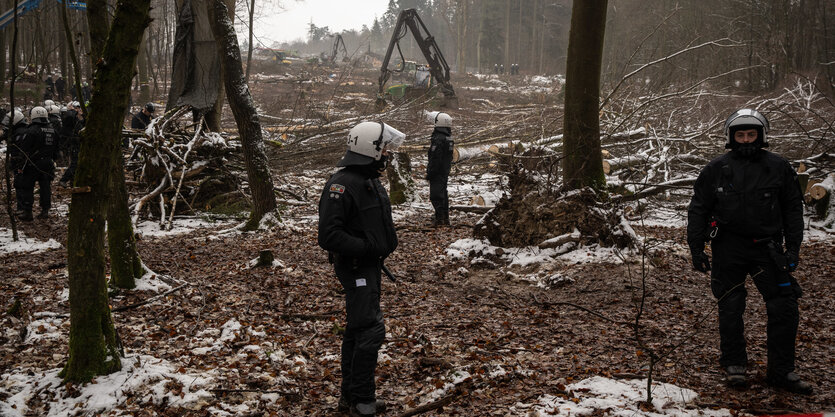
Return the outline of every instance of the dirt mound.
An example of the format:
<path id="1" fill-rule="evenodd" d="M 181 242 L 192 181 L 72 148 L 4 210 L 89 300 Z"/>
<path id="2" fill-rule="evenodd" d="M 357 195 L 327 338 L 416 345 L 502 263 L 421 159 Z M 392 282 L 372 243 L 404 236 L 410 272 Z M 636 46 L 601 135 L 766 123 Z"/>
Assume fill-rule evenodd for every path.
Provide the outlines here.
<path id="1" fill-rule="evenodd" d="M 538 174 L 527 170 L 519 164 L 515 166 L 509 176 L 510 193 L 503 196 L 492 210 L 485 215 L 474 228 L 474 236 L 481 239 L 486 238 L 494 245 L 506 247 L 522 247 L 535 245 L 545 247 L 555 242 L 555 238 L 565 237 L 557 242 L 575 241 L 585 244 L 600 244 L 608 247 L 615 246 L 622 248 L 634 245 L 635 236 L 631 229 L 623 220 L 622 210 L 600 199 L 596 193 L 590 188 L 568 191 L 553 188 L 543 183 Z"/>

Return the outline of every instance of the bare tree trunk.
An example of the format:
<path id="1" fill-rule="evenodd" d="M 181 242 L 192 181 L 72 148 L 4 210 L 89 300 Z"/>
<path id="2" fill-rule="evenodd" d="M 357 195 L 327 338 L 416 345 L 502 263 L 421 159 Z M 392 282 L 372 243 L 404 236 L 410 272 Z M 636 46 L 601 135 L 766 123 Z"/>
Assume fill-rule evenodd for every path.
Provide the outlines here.
<path id="1" fill-rule="evenodd" d="M 15 82 L 17 73 L 16 69 L 18 26 L 18 14 L 17 12 L 18 4 L 17 0 L 12 0 L 14 10 L 12 40 L 10 55 L 10 106 L 9 118 L 13 121 L 15 104 Z M 12 231 L 13 241 L 18 241 L 18 234 L 16 224 L 16 220 L 12 206 L 11 162 L 10 157 L 11 146 L 6 146 L 5 165 L 6 198 L 7 208 L 7 213 L 9 217 Z M 7 145 L 11 142 L 11 138 L 7 138 Z"/>
<path id="2" fill-rule="evenodd" d="M 123 0 L 118 3 L 111 32 L 106 41 L 93 84 L 95 93 L 83 133 L 69 216 L 67 255 L 70 286 L 70 321 L 69 358 L 60 375 L 67 381 L 86 382 L 98 375 L 110 373 L 121 368 L 119 356 L 121 348 L 108 305 L 107 284 L 105 279 L 104 230 L 114 151 L 118 146 L 117 139 L 121 133 L 122 119 L 129 97 L 131 80 L 142 35 L 149 22 L 148 16 L 150 0 Z M 105 0 L 91 0 L 86 4 L 97 3 L 105 4 Z"/>
<path id="3" fill-rule="evenodd" d="M 123 156 L 119 145 L 121 136 L 117 134 L 109 139 L 117 144 L 112 147 L 112 159 L 110 176 L 110 194 L 107 200 L 107 236 L 111 265 L 111 276 L 113 284 L 117 287 L 130 289 L 135 287 L 135 279 L 141 277 L 144 272 L 136 248 L 132 222 L 128 205 L 128 196 L 124 176 L 124 165 Z M 88 18 L 92 27 L 104 27 L 104 34 L 109 33 L 107 15 L 101 13 L 99 8 L 95 7 Z M 125 114 L 130 95 L 130 83 L 134 77 L 134 66 L 129 73 L 123 74 L 129 79 L 126 99 L 123 105 L 123 115 Z M 142 54 L 142 39 L 137 50 L 138 57 L 133 57 L 134 62 L 140 59 Z M 103 50 L 93 49 L 91 56 L 103 56 Z M 94 42 L 93 48 L 104 47 L 104 42 Z M 124 120 L 123 116 L 118 120 Z"/>
<path id="4" fill-rule="evenodd" d="M 510 26 L 511 4 L 511 0 L 506 0 L 505 14 L 504 47 L 504 63 L 505 67 L 508 71 L 510 73 L 511 64 L 510 59 Z"/>
<path id="5" fill-rule="evenodd" d="M 271 175 L 267 163 L 259 118 L 248 88 L 245 82 L 241 64 L 241 57 L 235 30 L 223 0 L 210 0 L 209 5 L 210 24 L 220 53 L 225 88 L 229 93 L 228 98 L 241 138 L 250 190 L 252 194 L 253 210 L 245 228 L 250 231 L 256 229 L 265 214 L 275 212 L 276 202 Z"/>
<path id="6" fill-rule="evenodd" d="M 250 75 L 251 64 L 252 60 L 252 56 L 254 47 L 253 42 L 254 32 L 253 34 L 254 16 L 255 0 L 251 0 L 249 10 L 249 45 L 247 54 L 246 69 L 245 82 L 248 83 Z"/>
<path id="7" fill-rule="evenodd" d="M 138 79 L 140 92 L 138 100 L 139 106 L 151 101 L 149 81 L 149 57 L 147 51 L 148 36 L 149 36 L 147 29 L 146 32 L 143 36 L 143 39 L 140 45 L 138 61 Z"/>
<path id="8" fill-rule="evenodd" d="M 599 100 L 600 76 L 607 7 L 607 0 L 574 0 L 573 4 L 567 61 L 564 113 L 564 166 L 565 184 L 570 190 L 590 186 L 597 190 L 603 190 L 605 186 L 605 178 L 603 170 L 599 134 Z"/>

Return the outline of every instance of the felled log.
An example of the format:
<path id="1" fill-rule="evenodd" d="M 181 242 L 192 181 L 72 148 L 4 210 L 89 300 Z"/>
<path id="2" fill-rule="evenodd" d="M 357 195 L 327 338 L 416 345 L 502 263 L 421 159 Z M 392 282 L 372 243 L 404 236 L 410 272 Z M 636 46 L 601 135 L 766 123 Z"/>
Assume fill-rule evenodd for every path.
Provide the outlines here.
<path id="1" fill-rule="evenodd" d="M 833 210 L 832 191 L 832 186 L 835 182 L 833 179 L 835 176 L 831 176 L 828 180 L 814 185 L 810 187 L 809 194 L 812 200 L 815 211 L 817 217 L 823 219 L 827 219 L 829 214 Z"/>
<path id="2" fill-rule="evenodd" d="M 466 147 L 455 147 L 453 150 L 453 157 L 452 162 L 456 163 L 475 158 L 490 152 L 494 147 L 497 148 L 496 145 L 480 145 L 482 146 Z"/>

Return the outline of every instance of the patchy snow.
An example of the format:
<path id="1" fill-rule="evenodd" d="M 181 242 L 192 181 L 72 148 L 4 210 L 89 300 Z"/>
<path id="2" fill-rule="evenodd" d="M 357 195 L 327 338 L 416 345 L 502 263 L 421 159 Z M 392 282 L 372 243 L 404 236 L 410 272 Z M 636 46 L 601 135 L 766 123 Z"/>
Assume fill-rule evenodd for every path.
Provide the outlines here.
<path id="1" fill-rule="evenodd" d="M 0 415 L 14 417 L 38 414 L 51 417 L 102 414 L 124 404 L 129 399 L 135 404 L 167 404 L 173 407 L 193 408 L 206 405 L 213 400 L 213 395 L 205 389 L 213 382 L 212 372 L 197 374 L 189 374 L 182 368 L 164 360 L 145 355 L 122 357 L 122 369 L 109 375 L 97 377 L 94 382 L 76 387 L 81 395 L 70 395 L 58 375 L 61 369 L 54 369 L 43 372 L 38 372 L 17 368 L 0 375 L 0 398 L 4 398 L 0 403 Z M 44 410 L 29 410 L 27 402 L 34 397 L 40 397 L 49 408 Z"/>
<path id="2" fill-rule="evenodd" d="M 172 286 L 160 279 L 160 275 L 152 271 L 143 264 L 142 267 L 146 272 L 141 278 L 135 281 L 136 286 L 134 290 L 158 292 L 163 292 L 171 289 Z"/>
<path id="3" fill-rule="evenodd" d="M 728 409 L 711 410 L 695 406 L 698 394 L 692 390 L 665 383 L 654 383 L 652 395 L 654 411 L 647 411 L 638 404 L 646 399 L 646 380 L 615 380 L 599 376 L 595 376 L 567 386 L 565 391 L 574 393 L 577 399 L 571 399 L 561 396 L 545 395 L 539 398 L 537 404 L 526 404 L 518 403 L 509 410 L 518 416 L 542 417 L 546 416 L 591 415 L 602 410 L 604 415 L 626 417 L 643 416 L 650 417 L 673 416 L 679 417 L 688 416 L 703 416 L 718 417 L 732 415 Z"/>
<path id="4" fill-rule="evenodd" d="M 165 226 L 161 226 L 158 221 L 143 221 L 137 224 L 135 228 L 136 232 L 144 236 L 156 237 L 186 234 L 190 233 L 197 229 L 215 228 L 219 225 L 223 225 L 231 223 L 230 221 L 211 222 L 200 218 L 175 218 L 173 222 L 171 230 L 167 230 L 167 221 Z"/>
<path id="5" fill-rule="evenodd" d="M 39 312 L 41 317 L 30 322 L 27 326 L 26 337 L 23 343 L 32 344 L 45 340 L 55 340 L 64 337 L 68 334 L 68 329 L 62 333 L 61 328 L 70 323 L 64 319 L 57 317 L 57 314 L 49 312 Z"/>
<path id="6" fill-rule="evenodd" d="M 540 248 L 536 246 L 532 246 L 521 248 L 502 248 L 491 245 L 487 239 L 480 239 L 464 238 L 456 241 L 449 245 L 445 252 L 450 259 L 457 260 L 472 258 L 471 263 L 475 264 L 483 261 L 485 256 L 490 257 L 497 257 L 505 262 L 510 266 L 518 266 L 522 267 L 534 264 L 551 263 L 558 261 L 565 263 L 576 264 L 598 262 L 606 262 L 618 264 L 623 263 L 622 258 L 624 251 L 613 247 L 602 247 L 596 244 L 587 246 L 579 247 L 572 241 L 556 248 Z"/>
<path id="7" fill-rule="evenodd" d="M 13 241 L 12 229 L 0 228 L 0 254 L 21 253 L 29 253 L 40 252 L 51 249 L 58 249 L 63 246 L 52 238 L 46 241 L 42 241 L 34 238 L 28 238 L 18 229 L 18 241 Z"/>

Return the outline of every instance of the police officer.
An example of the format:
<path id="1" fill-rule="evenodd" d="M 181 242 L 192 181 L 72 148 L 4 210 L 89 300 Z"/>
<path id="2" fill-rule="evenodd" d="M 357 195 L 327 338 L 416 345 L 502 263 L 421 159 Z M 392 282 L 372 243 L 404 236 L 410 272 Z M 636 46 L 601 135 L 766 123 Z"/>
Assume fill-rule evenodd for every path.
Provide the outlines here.
<path id="1" fill-rule="evenodd" d="M 80 144 L 79 133 L 84 125 L 84 121 L 83 116 L 80 111 L 80 104 L 76 101 L 68 104 L 67 111 L 62 120 L 62 129 L 60 133 L 62 146 L 69 157 L 69 166 L 64 172 L 59 182 L 61 186 L 66 187 L 70 185 L 74 178 L 74 174 L 77 167 Z"/>
<path id="2" fill-rule="evenodd" d="M 152 103 L 146 103 L 142 110 L 138 112 L 132 117 L 131 124 L 131 129 L 139 129 L 144 131 L 151 122 L 153 115 L 155 111 L 155 105 Z"/>
<path id="3" fill-rule="evenodd" d="M 16 215 L 19 216 L 23 214 L 23 204 L 19 190 L 22 171 L 25 161 L 25 157 L 17 141 L 28 128 L 28 124 L 23 114 L 20 110 L 15 109 L 10 120 L 10 115 L 6 114 L 2 120 L 2 129 L 3 127 L 2 139 L 7 141 L 9 147 L 10 165 L 11 170 L 14 175 L 13 185 L 16 190 Z"/>
<path id="4" fill-rule="evenodd" d="M 799 319 L 798 302 L 801 292 L 797 282 L 789 273 L 797 268 L 801 243 L 803 237 L 802 196 L 796 173 L 785 159 L 766 150 L 769 124 L 766 118 L 756 110 L 742 109 L 733 113 L 725 123 L 726 146 L 730 151 L 708 163 L 698 176 L 689 208 L 687 232 L 694 268 L 702 273 L 711 270 L 711 289 L 719 305 L 720 365 L 724 368 L 729 386 L 738 387 L 747 386 L 746 368 L 748 364 L 743 324 L 746 297 L 745 280 L 749 274 L 767 304 L 767 384 L 796 393 L 810 394 L 813 388 L 795 373 L 795 342 Z M 713 269 L 703 249 L 710 238 L 713 257 Z"/>
<path id="5" fill-rule="evenodd" d="M 341 354 L 342 385 L 338 407 L 340 411 L 348 411 L 355 416 L 372 416 L 385 408 L 385 403 L 376 400 L 374 374 L 377 362 L 377 354 L 386 334 L 380 305 L 382 261 L 396 249 L 398 243 L 392 218 L 390 201 L 379 179 L 386 166 L 389 151 L 397 148 L 406 136 L 384 123 L 362 122 L 350 130 L 348 137 L 348 150 L 337 165 L 343 168 L 333 174 L 325 186 L 319 202 L 319 219 L 318 244 L 328 252 L 336 274 L 345 291 L 347 324 L 343 338 Z"/>
<path id="6" fill-rule="evenodd" d="M 23 221 L 32 221 L 32 209 L 34 201 L 34 186 L 37 181 L 39 189 L 41 214 L 37 218 L 47 218 L 51 203 L 51 182 L 54 177 L 54 160 L 56 156 L 58 141 L 57 134 L 48 120 L 48 112 L 44 107 L 36 106 L 30 112 L 31 125 L 17 141 L 25 158 L 24 167 L 18 170 L 21 174 L 19 193 L 23 207 L 23 212 L 18 218 Z"/>
<path id="7" fill-rule="evenodd" d="M 435 211 L 435 216 L 433 222 L 433 226 L 449 225 L 449 201 L 447 187 L 452 162 L 454 143 L 451 137 L 451 129 L 452 119 L 447 113 L 437 113 L 434 118 L 434 128 L 428 153 L 428 158 L 426 178 L 429 182 L 430 188 L 430 200 Z"/>
<path id="8" fill-rule="evenodd" d="M 64 79 L 63 79 L 61 75 L 59 75 L 57 79 L 55 81 L 55 87 L 57 94 L 57 98 L 59 101 L 63 101 L 65 94 L 66 83 Z"/>

